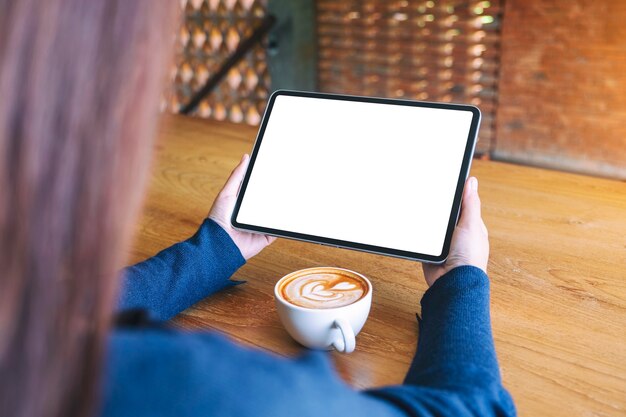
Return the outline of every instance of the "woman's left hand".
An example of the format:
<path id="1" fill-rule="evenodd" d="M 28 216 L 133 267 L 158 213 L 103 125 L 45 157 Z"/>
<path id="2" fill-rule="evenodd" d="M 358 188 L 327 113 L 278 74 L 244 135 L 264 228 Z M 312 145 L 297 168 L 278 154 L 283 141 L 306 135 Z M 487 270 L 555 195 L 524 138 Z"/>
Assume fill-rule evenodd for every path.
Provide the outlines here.
<path id="1" fill-rule="evenodd" d="M 210 211 L 208 217 L 213 220 L 218 224 L 227 232 L 238 248 L 246 260 L 250 259 L 267 246 L 276 240 L 276 237 L 269 236 L 240 231 L 233 228 L 230 221 L 236 200 L 237 194 L 249 162 L 249 156 L 245 153 L 238 166 L 232 172 L 226 183 L 216 198 Z"/>

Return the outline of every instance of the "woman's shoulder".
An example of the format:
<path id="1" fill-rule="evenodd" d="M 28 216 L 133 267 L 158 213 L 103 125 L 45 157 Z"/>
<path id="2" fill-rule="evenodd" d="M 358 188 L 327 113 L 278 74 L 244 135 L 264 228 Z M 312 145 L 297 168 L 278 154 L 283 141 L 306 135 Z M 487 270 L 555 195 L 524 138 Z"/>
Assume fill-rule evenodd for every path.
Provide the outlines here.
<path id="1" fill-rule="evenodd" d="M 312 386 L 318 378 L 332 380 L 334 373 L 325 355 L 320 353 L 311 353 L 289 360 L 261 350 L 248 348 L 235 343 L 217 332 L 188 332 L 156 327 L 134 329 L 118 329 L 111 333 L 105 366 L 103 416 L 176 416 L 197 415 L 201 412 L 210 415 L 254 415 L 254 409 L 245 410 L 253 404 L 257 407 L 267 407 L 278 416 L 282 415 L 275 401 L 285 402 L 284 393 L 292 385 Z M 290 415 L 289 407 L 284 407 L 285 415 Z"/>

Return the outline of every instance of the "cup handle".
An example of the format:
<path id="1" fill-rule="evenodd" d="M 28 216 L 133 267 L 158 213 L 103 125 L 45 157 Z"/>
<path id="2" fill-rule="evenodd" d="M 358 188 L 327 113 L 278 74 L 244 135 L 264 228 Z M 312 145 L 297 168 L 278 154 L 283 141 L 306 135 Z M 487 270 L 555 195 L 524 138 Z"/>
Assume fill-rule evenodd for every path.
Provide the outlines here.
<path id="1" fill-rule="evenodd" d="M 340 336 L 335 339 L 332 343 L 333 346 L 337 351 L 345 353 L 350 353 L 354 351 L 355 347 L 355 335 L 353 330 L 349 322 L 344 318 L 337 318 L 334 323 L 334 327 L 339 329 Z"/>

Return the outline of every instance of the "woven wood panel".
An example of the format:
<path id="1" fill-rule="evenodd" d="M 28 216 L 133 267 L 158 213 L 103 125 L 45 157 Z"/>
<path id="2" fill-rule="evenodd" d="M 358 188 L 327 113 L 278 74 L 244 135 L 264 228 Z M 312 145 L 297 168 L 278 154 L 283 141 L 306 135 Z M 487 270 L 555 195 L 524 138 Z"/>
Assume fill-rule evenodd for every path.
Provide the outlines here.
<path id="1" fill-rule="evenodd" d="M 321 91 L 373 96 L 407 98 L 432 101 L 470 103 L 479 107 L 484 115 L 477 152 L 484 153 L 489 151 L 494 132 L 495 110 L 497 91 L 501 5 L 501 0 L 487 1 L 355 0 L 345 1 L 317 0 L 318 49 L 318 67 L 319 87 Z"/>
<path id="2" fill-rule="evenodd" d="M 181 106 L 189 102 L 194 92 L 198 91 L 237 47 L 242 39 L 249 36 L 265 15 L 267 8 L 267 0 L 180 0 L 184 11 L 185 19 L 178 35 L 179 48 L 173 74 L 174 86 L 173 90 L 166 99 L 166 108 L 177 113 Z M 266 51 L 263 45 L 258 45 L 236 66 L 230 71 L 226 77 L 207 98 L 200 103 L 195 114 L 202 117 L 252 124 L 258 124 L 265 107 L 269 92 L 270 78 L 267 67 Z"/>

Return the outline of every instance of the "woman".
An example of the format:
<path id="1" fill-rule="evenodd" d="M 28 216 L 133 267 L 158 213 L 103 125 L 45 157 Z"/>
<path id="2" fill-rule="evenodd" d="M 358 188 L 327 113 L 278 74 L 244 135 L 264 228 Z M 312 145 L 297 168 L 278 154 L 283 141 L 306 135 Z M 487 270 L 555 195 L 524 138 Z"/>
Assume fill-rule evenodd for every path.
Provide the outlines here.
<path id="1" fill-rule="evenodd" d="M 161 322 L 197 300 L 232 284 L 227 277 L 272 239 L 234 231 L 228 223 L 234 196 L 248 160 L 244 158 L 231 176 L 199 230 L 192 238 L 124 271 L 121 286 L 117 271 L 123 263 L 142 198 L 157 119 L 159 96 L 164 83 L 176 21 L 177 2 L 165 0 L 46 0 L 0 0 L 0 187 L 6 195 L 0 201 L 0 414 L 13 417 L 56 416 L 317 415 L 514 415 L 516 410 L 501 384 L 489 322 L 488 278 L 485 274 L 489 250 L 475 179 L 468 181 L 449 259 L 441 266 L 424 265 L 424 273 L 430 288 L 423 297 L 418 351 L 403 385 L 361 392 L 350 389 L 336 376 L 323 353 L 311 352 L 293 360 L 243 348 L 214 333 L 186 333 L 174 331 Z"/>

